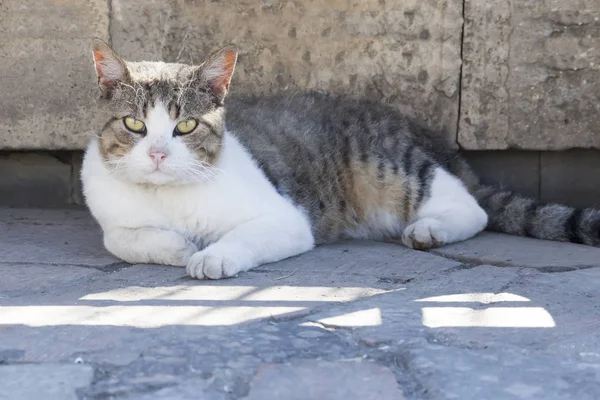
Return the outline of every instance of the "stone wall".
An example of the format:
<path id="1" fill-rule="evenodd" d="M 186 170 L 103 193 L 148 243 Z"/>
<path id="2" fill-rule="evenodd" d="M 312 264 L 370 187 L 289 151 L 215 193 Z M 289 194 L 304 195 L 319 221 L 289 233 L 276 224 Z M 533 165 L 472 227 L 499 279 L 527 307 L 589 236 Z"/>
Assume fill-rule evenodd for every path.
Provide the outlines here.
<path id="1" fill-rule="evenodd" d="M 575 147 L 600 148 L 600 2 L 596 0 L 360 0 L 223 0 L 219 1 L 175 0 L 5 0 L 0 2 L 0 90 L 0 149 L 82 149 L 100 125 L 93 112 L 97 93 L 90 51 L 91 36 L 107 39 L 124 58 L 198 63 L 219 47 L 232 41 L 241 49 L 232 90 L 242 93 L 316 88 L 333 92 L 344 92 L 397 105 L 408 114 L 445 133 L 451 141 L 471 150 L 508 149 L 554 150 Z"/>
<path id="2" fill-rule="evenodd" d="M 0 0 L 0 204 L 34 205 L 80 203 L 78 175 L 82 149 L 102 124 L 93 114 L 97 92 L 90 48 L 91 37 L 97 36 L 109 41 L 124 58 L 200 63 L 209 53 L 230 42 L 237 44 L 241 54 L 231 90 L 240 93 L 269 92 L 310 88 L 345 93 L 394 104 L 406 113 L 445 133 L 451 142 L 468 151 L 467 155 L 484 177 L 542 199 L 568 202 L 578 205 L 600 205 L 600 191 L 592 173 L 600 168 L 600 102 L 600 0 L 255 0 Z M 573 148 L 590 149 L 553 152 Z"/>
<path id="3" fill-rule="evenodd" d="M 469 149 L 525 149 L 558 150 L 576 147 L 583 148 L 600 148 L 600 0 L 465 0 L 461 108 L 458 141 L 461 147 Z"/>

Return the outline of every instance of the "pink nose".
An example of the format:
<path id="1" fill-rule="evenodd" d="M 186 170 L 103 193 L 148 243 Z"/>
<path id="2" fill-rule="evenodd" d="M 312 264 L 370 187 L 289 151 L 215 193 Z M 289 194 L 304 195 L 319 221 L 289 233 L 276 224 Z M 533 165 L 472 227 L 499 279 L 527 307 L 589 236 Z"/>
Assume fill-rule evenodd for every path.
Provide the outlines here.
<path id="1" fill-rule="evenodd" d="M 164 161 L 164 160 L 167 156 L 166 153 L 162 152 L 150 152 L 149 154 L 150 156 L 157 165 Z"/>

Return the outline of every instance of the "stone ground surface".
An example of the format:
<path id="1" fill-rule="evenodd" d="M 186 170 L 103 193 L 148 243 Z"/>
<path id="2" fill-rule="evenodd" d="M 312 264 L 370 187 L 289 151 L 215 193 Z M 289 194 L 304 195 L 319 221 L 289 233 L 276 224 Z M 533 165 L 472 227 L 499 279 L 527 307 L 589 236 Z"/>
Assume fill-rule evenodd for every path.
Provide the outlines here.
<path id="1" fill-rule="evenodd" d="M 99 229 L 84 210 L 0 210 L 0 399 L 286 399 L 547 399 L 600 399 L 600 249 L 490 234 L 428 253 L 413 251 L 396 245 L 372 242 L 338 243 L 285 261 L 261 267 L 225 281 L 199 281 L 188 278 L 182 268 L 124 264 L 103 251 Z"/>

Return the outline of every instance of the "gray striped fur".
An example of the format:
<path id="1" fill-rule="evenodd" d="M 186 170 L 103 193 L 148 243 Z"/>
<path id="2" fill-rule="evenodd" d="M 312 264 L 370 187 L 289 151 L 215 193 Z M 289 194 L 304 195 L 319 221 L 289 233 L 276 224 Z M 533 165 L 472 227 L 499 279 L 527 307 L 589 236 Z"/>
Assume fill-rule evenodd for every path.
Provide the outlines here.
<path id="1" fill-rule="evenodd" d="M 142 62 L 138 63 L 123 62 L 128 71 L 120 83 L 106 92 L 102 103 L 110 116 L 100 136 L 101 152 L 106 159 L 123 157 L 140 139 L 123 129 L 122 120 L 124 116 L 144 117 L 148 108 L 160 100 L 173 115 L 189 115 L 198 119 L 201 128 L 183 138 L 188 146 L 206 160 L 213 163 L 218 159 L 225 129 L 229 130 L 248 149 L 268 178 L 282 195 L 287 196 L 306 211 L 310 218 L 317 244 L 342 239 L 365 224 L 371 209 L 383 210 L 397 216 L 405 223 L 413 221 L 420 206 L 429 198 L 432 176 L 436 167 L 442 167 L 461 179 L 489 215 L 488 229 L 518 235 L 596 245 L 600 243 L 600 211 L 591 209 L 579 210 L 560 205 L 538 203 L 514 193 L 480 185 L 467 163 L 438 135 L 420 126 L 390 107 L 375 103 L 319 93 L 287 94 L 265 97 L 230 97 L 223 102 L 223 97 L 214 95 L 202 77 L 202 66 Z M 95 48 L 108 52 L 107 45 L 97 40 Z M 210 120 L 203 119 L 210 112 Z"/>

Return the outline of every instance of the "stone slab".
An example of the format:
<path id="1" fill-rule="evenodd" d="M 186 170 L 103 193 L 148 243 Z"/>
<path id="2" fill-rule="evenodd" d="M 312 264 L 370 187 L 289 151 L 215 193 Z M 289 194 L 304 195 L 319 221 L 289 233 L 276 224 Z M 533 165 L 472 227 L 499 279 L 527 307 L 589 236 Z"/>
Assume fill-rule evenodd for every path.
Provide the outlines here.
<path id="1" fill-rule="evenodd" d="M 291 258 L 283 262 L 262 266 L 260 270 L 272 270 L 281 271 L 282 276 L 293 272 L 292 278 L 303 276 L 307 280 L 312 275 L 315 279 L 310 283 L 314 285 L 343 284 L 344 280 L 354 281 L 356 276 L 362 276 L 363 284 L 386 283 L 394 285 L 401 285 L 416 279 L 429 278 L 445 271 L 459 266 L 460 262 L 449 260 L 430 254 L 409 249 L 402 245 L 398 244 L 369 241 L 348 241 L 320 247 L 299 257 Z"/>
<path id="2" fill-rule="evenodd" d="M 538 255 L 535 268 L 518 267 L 523 258 L 513 267 L 500 267 L 452 260 L 386 243 L 348 242 L 322 247 L 301 256 L 257 268 L 230 280 L 200 281 L 189 279 L 182 268 L 147 265 L 137 265 L 115 271 L 101 269 L 30 263 L 1 264 L 1 274 L 20 289 L 0 299 L 0 398 L 4 393 L 2 368 L 74 366 L 93 369 L 93 379 L 73 383 L 69 390 L 81 398 L 188 399 L 271 398 L 278 395 L 289 399 L 313 390 L 317 398 L 366 398 L 375 394 L 381 398 L 474 399 L 594 399 L 599 397 L 600 345 L 598 313 L 600 266 L 543 267 L 541 263 L 564 253 L 574 260 L 592 260 L 597 249 L 517 238 L 506 243 L 503 236 L 490 234 L 460 244 L 505 260 L 509 250 L 531 258 Z M 96 227 L 83 210 L 0 210 L 0 220 L 8 227 L 62 226 L 75 236 Z M 28 231 L 29 249 L 44 247 L 46 231 Z M 6 389 L 12 400 L 26 389 L 10 386 Z M 41 282 L 21 273 L 29 268 L 48 283 Z M 302 308 L 302 312 L 277 314 L 285 307 Z M 48 374 L 48 385 L 60 385 L 61 379 Z M 77 262 L 78 253 L 66 253 Z"/>
<path id="3" fill-rule="evenodd" d="M 93 367 L 86 365 L 45 364 L 41 365 L 0 365 L 0 400 L 29 400 L 33 399 L 62 400 L 78 400 L 76 390 L 90 385 L 93 377 Z"/>
<path id="4" fill-rule="evenodd" d="M 260 400 L 265 399 L 284 400 L 324 399 L 333 400 L 401 400 L 405 398 L 399 389 L 394 375 L 388 368 L 375 364 L 364 362 L 328 362 L 315 360 L 289 364 L 264 365 L 260 367 L 256 376 L 250 384 L 250 391 L 245 400 Z"/>
<path id="5" fill-rule="evenodd" d="M 432 127 L 446 131 L 451 142 L 455 143 L 460 69 L 461 12 L 462 2 L 455 0 L 445 0 L 432 3 L 415 0 L 399 2 L 370 1 L 352 2 L 341 0 L 318 2 L 304 0 L 292 2 L 280 1 L 242 2 L 231 0 L 215 2 L 171 2 L 167 4 L 150 0 L 131 1 L 113 0 L 112 5 L 111 37 L 116 50 L 126 59 L 137 60 L 142 59 L 199 63 L 219 47 L 231 42 L 239 46 L 240 56 L 231 87 L 233 93 L 271 93 L 276 91 L 312 89 L 351 94 L 399 106 L 408 114 L 422 120 Z"/>
<path id="6" fill-rule="evenodd" d="M 90 47 L 91 37 L 108 38 L 109 10 L 107 0 L 47 0 L 42 2 L 35 0 L 5 0 L 0 5 L 0 35 L 4 39 L 0 51 L 0 85 L 4 94 L 0 98 L 0 149 L 71 149 L 84 147 L 93 135 L 97 121 L 92 111 L 98 94 Z"/>
<path id="7" fill-rule="evenodd" d="M 600 249 L 594 247 L 561 242 L 546 241 L 488 232 L 484 232 L 467 241 L 444 246 L 431 252 L 448 258 L 466 263 L 479 264 L 490 264 L 500 266 L 510 266 L 538 268 L 548 272 L 600 266 Z"/>
<path id="8" fill-rule="evenodd" d="M 101 273 L 95 269 L 85 268 L 69 265 L 62 266 L 42 264 L 11 264 L 0 263 L 0 274 L 3 278 L 0 282 L 0 306 L 9 297 L 24 295 L 31 296 L 32 293 L 45 291 L 50 289 L 54 289 L 58 286 L 63 287 L 66 285 L 71 285 L 76 284 L 80 281 L 97 275 Z"/>
<path id="9" fill-rule="evenodd" d="M 498 353 L 483 349 L 471 350 L 429 344 L 403 354 L 403 359 L 421 389 L 416 391 L 419 395 L 438 400 L 463 399 L 526 400 L 548 399 L 553 400 L 575 399 L 588 400 L 596 399 L 600 390 L 600 373 L 597 366 L 591 366 L 584 363 L 573 363 L 554 358 L 520 353 L 511 349 Z"/>
<path id="10" fill-rule="evenodd" d="M 475 150 L 513 149 L 546 150 L 558 150 L 575 147 L 600 148 L 600 134 L 597 128 L 600 124 L 600 49 L 597 45 L 600 35 L 600 4 L 595 0 L 580 0 L 533 2 L 497 0 L 492 2 L 466 1 L 464 8 L 465 21 L 464 30 L 461 105 L 458 141 L 463 148 Z"/>
<path id="11" fill-rule="evenodd" d="M 316 326 L 335 331 L 350 331 L 355 340 L 371 347 L 385 347 L 394 344 L 411 347 L 413 340 L 424 340 L 429 344 L 466 349 L 481 349 L 497 354 L 508 348 L 515 348 L 527 355 L 541 354 L 575 362 L 586 362 L 600 369 L 600 339 L 597 334 L 600 322 L 596 316 L 600 297 L 595 290 L 600 280 L 600 268 L 596 268 L 559 273 L 544 273 L 531 269 L 524 269 L 481 266 L 452 272 L 443 279 L 418 282 L 402 290 L 332 306 L 304 318 L 304 326 Z M 420 342 L 413 345 L 417 347 L 424 345 Z"/>
<path id="12" fill-rule="evenodd" d="M 16 208 L 0 207 L 0 222 L 9 225 L 60 225 L 76 227 L 74 230 L 85 230 L 99 227 L 88 210 L 82 207 L 48 208 Z"/>

